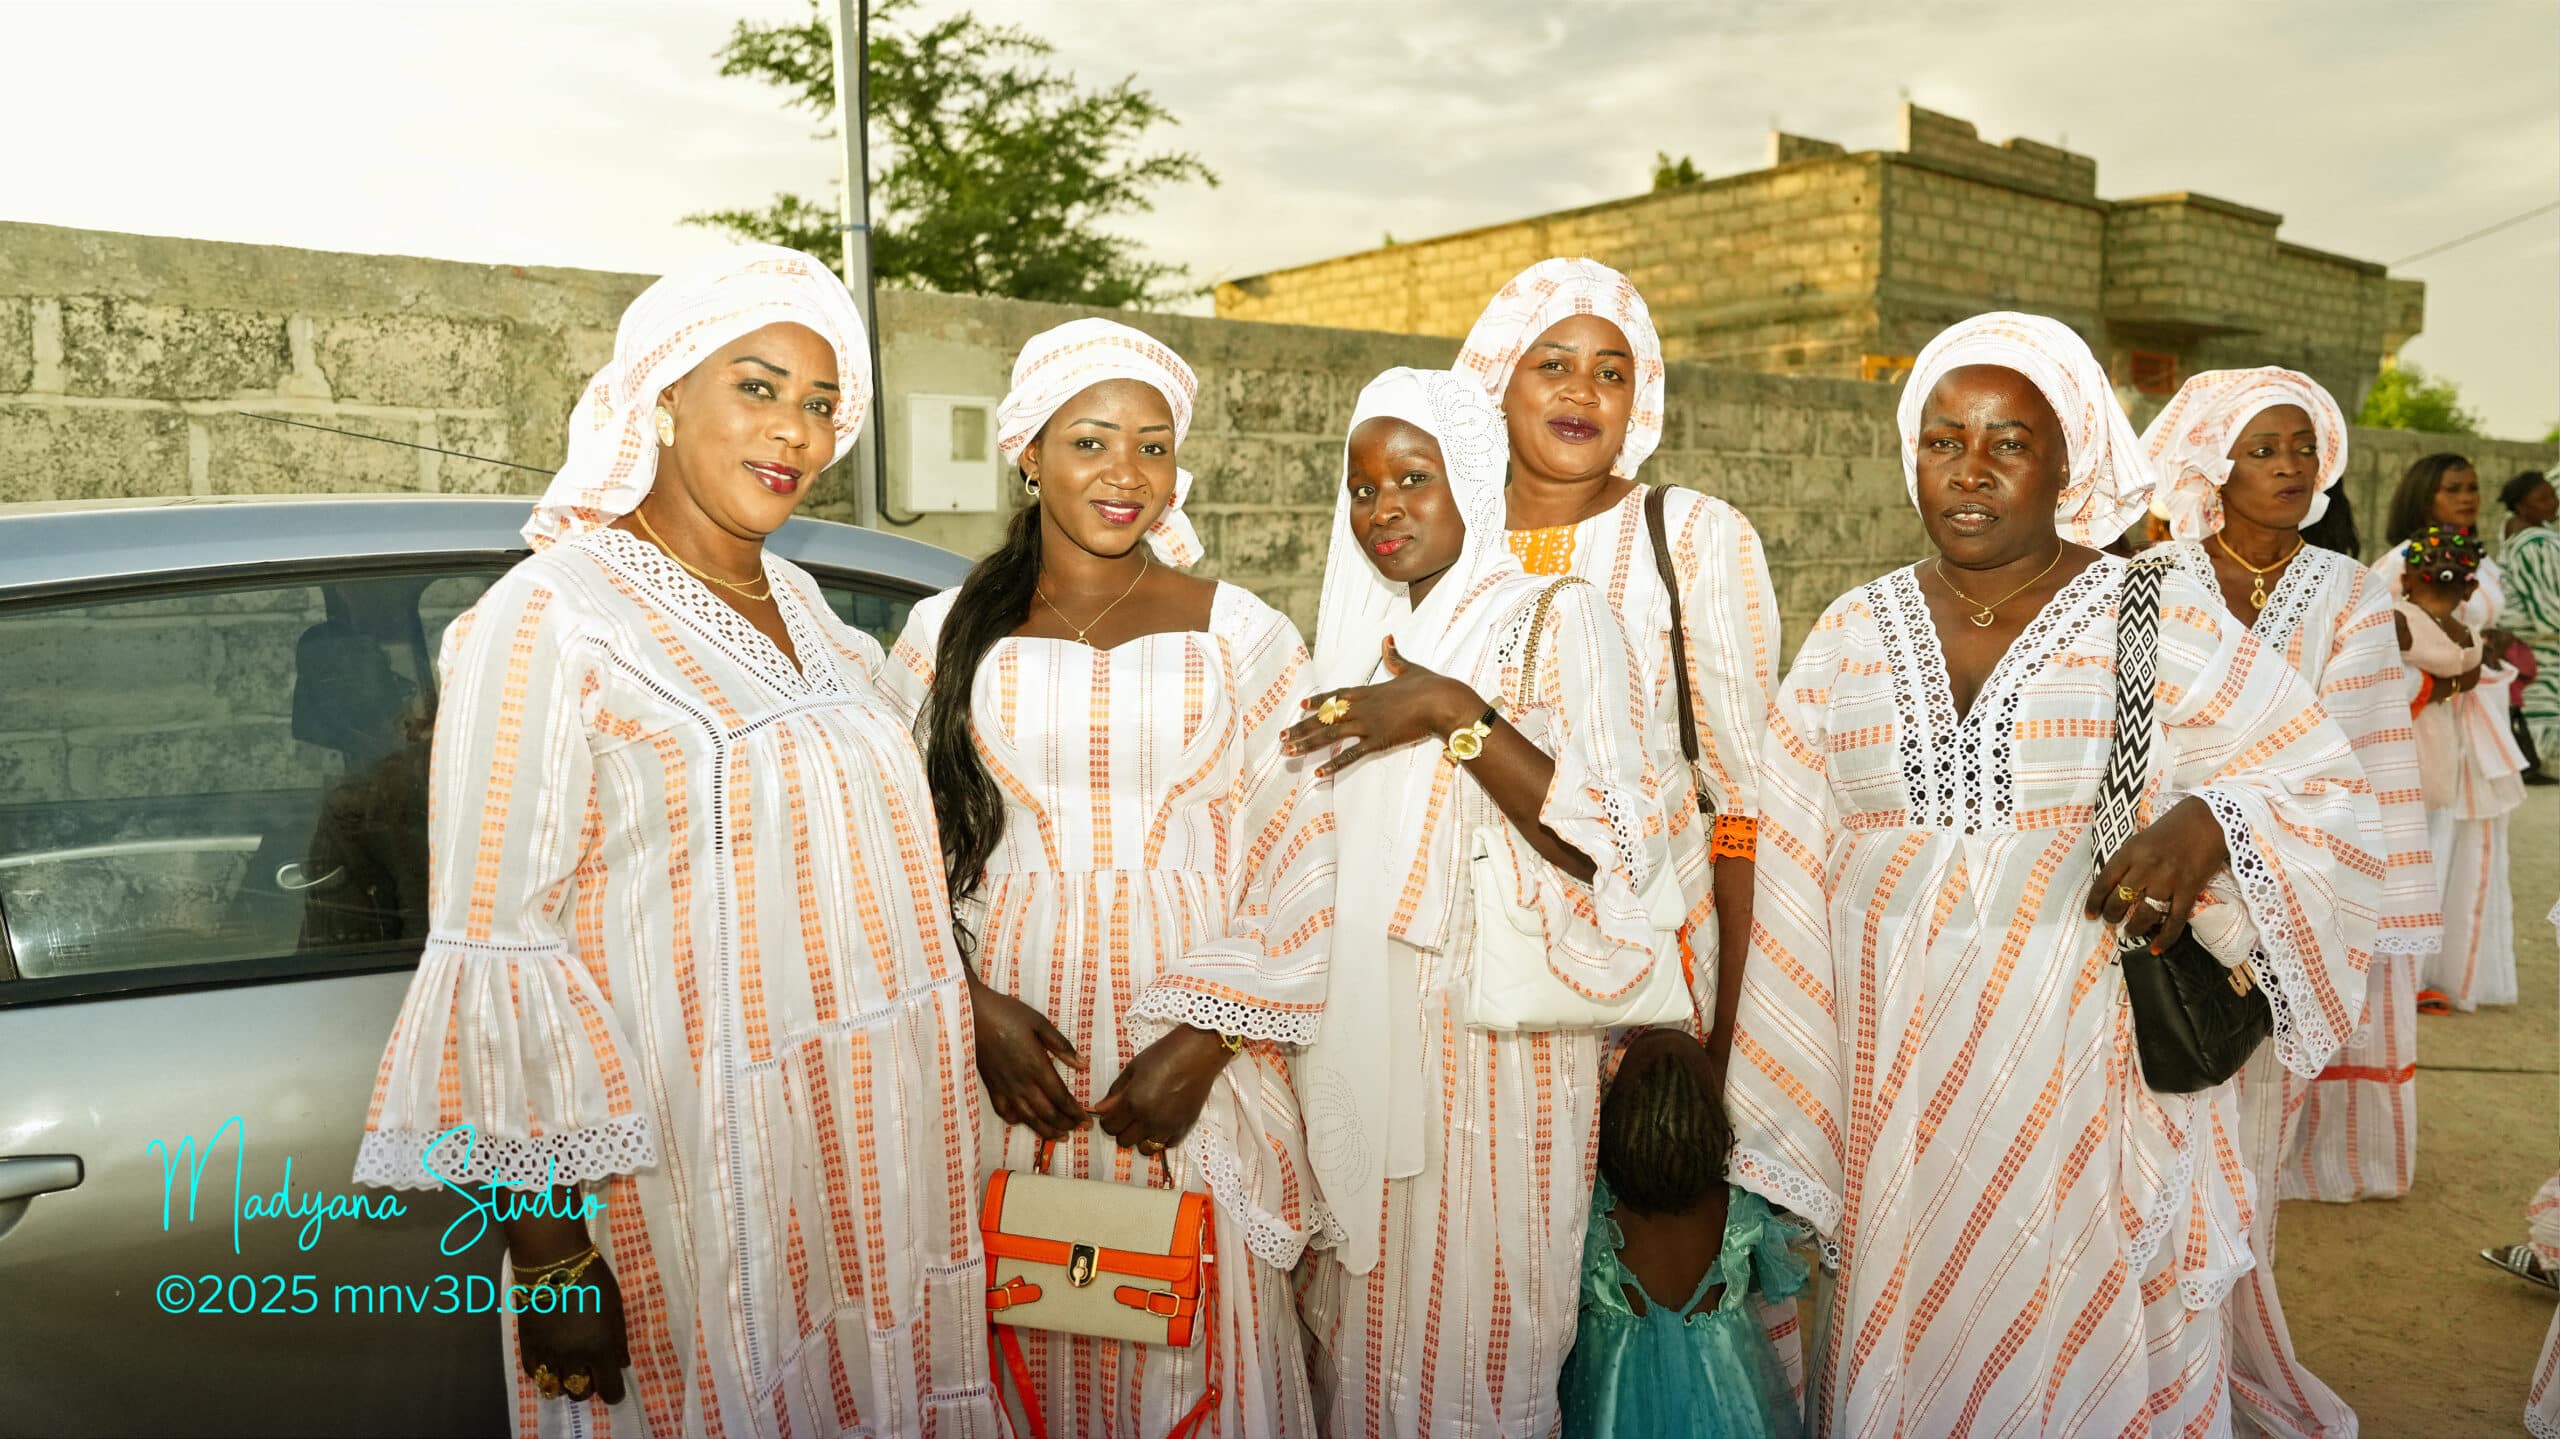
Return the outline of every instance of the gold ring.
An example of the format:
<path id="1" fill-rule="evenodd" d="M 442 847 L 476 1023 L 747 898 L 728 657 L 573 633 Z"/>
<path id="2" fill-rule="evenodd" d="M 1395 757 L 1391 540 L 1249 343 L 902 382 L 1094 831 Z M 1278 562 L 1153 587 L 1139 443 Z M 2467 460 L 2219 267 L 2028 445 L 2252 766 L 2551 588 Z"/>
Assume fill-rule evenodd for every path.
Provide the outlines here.
<path id="1" fill-rule="evenodd" d="M 593 1382 L 586 1372 L 571 1372 L 560 1384 L 570 1398 L 584 1398 Z"/>
<path id="2" fill-rule="evenodd" d="M 544 1398 L 559 1398 L 563 1391 L 561 1382 L 553 1373 L 547 1364 L 537 1364 L 531 1376 L 532 1380 L 537 1390 Z"/>
<path id="3" fill-rule="evenodd" d="M 1330 696 L 1319 705 L 1316 712 L 1317 718 L 1323 723 L 1329 725 L 1337 723 L 1350 712 L 1350 704 L 1338 695 Z"/>
<path id="4" fill-rule="evenodd" d="M 1151 1156 L 1163 1153 L 1167 1146 L 1160 1141 L 1148 1140 L 1140 1143 L 1137 1147 L 1140 1153 Z"/>
<path id="5" fill-rule="evenodd" d="M 2143 898 L 2143 891 L 2129 885 L 2120 885 L 2116 891 L 2116 898 L 2126 903 L 2131 903 Z"/>

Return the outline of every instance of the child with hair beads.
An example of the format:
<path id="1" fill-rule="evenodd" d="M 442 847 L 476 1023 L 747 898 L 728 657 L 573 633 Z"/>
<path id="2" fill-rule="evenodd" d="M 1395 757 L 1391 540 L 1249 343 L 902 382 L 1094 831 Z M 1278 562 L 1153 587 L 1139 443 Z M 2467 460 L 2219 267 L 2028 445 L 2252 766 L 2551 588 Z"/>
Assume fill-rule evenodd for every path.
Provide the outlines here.
<path id="1" fill-rule="evenodd" d="M 2420 528 L 2401 548 L 2400 596 L 2394 604 L 2404 659 L 2419 676 L 2412 712 L 2422 795 L 2429 812 L 2440 864 L 2461 847 L 2460 828 L 2496 821 L 2522 803 L 2524 790 L 2504 731 L 2480 718 L 2480 707 L 2463 701 L 2465 692 L 2503 672 L 2483 669 L 2483 639 L 2456 615 L 2477 590 L 2484 551 L 2477 535 L 2462 527 L 2431 524 Z M 2420 995 L 2420 1011 L 2441 1013 L 2448 1007 L 2470 1008 L 2474 1002 L 2513 1002 L 2512 954 L 2487 956 L 2488 984 L 2476 985 L 2454 967 L 2469 955 L 2439 955 L 2432 993 Z M 2491 899 L 2504 903 L 2502 880 Z M 2446 903 L 2451 918 L 2457 896 L 2449 895 Z"/>
<path id="2" fill-rule="evenodd" d="M 1563 1434 L 1582 1439 L 1796 1439 L 1804 1432 L 1795 1401 L 1752 1298 L 1786 1299 L 1804 1287 L 1810 1268 L 1789 1247 L 1809 1234 L 1748 1190 L 1728 1187 L 1724 1175 L 1732 1136 L 1706 1050 L 1684 1030 L 1646 1030 L 1629 1045 L 1601 1105 L 1598 1140 L 1599 1175 L 1586 1240 L 1578 1334 L 1561 1382 Z"/>

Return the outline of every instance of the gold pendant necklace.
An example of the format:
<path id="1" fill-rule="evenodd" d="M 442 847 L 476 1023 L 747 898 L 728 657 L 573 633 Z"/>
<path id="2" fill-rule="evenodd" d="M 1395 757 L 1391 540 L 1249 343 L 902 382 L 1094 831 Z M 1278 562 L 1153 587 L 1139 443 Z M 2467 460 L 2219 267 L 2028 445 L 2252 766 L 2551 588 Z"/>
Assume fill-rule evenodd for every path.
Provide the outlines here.
<path id="1" fill-rule="evenodd" d="M 1938 576 L 1947 589 L 1976 612 L 1967 617 L 1975 627 L 1989 627 L 1994 621 L 1996 607 L 2038 583 L 2057 565 L 2064 551 L 2059 546 L 2054 558 L 2030 580 L 1988 604 L 1977 601 L 1956 586 L 1946 574 L 1942 558 L 1934 562 Z"/>
<path id="2" fill-rule="evenodd" d="M 2227 557 L 2252 573 L 2254 581 L 2249 602 L 2254 609 L 2263 610 L 2268 599 L 2265 576 L 2283 568 L 2306 547 L 2308 541 L 2298 536 L 2295 546 L 2280 559 L 2263 568 L 2253 565 L 2233 552 L 2218 531 L 2214 537 L 2215 542 Z"/>
<path id="3" fill-rule="evenodd" d="M 697 579 L 739 595 L 749 600 L 761 602 L 770 598 L 771 593 L 769 585 L 759 594 L 754 588 L 762 581 L 762 575 L 743 581 L 731 581 L 711 574 L 693 565 L 678 554 L 660 537 L 640 510 L 636 508 L 630 513 L 652 543 Z"/>
<path id="4" fill-rule="evenodd" d="M 1046 594 L 1044 588 L 1035 585 L 1035 595 L 1069 628 L 1074 631 L 1074 641 L 1092 647 L 1086 637 L 1092 628 L 1098 627 L 1103 619 L 1135 590 L 1152 566 L 1152 553 L 1142 553 L 1141 571 L 1128 588 L 1083 626 L 1078 626 Z"/>

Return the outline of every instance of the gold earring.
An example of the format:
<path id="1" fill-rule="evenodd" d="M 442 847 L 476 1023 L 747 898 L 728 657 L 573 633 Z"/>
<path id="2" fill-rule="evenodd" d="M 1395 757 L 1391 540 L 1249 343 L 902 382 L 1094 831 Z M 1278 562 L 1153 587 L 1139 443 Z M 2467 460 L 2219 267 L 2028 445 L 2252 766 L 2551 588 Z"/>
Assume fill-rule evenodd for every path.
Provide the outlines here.
<path id="1" fill-rule="evenodd" d="M 655 408 L 654 416 L 657 435 L 661 446 L 671 448 L 674 442 L 675 432 L 675 420 L 671 411 L 661 404 Z"/>
<path id="2" fill-rule="evenodd" d="M 1025 495 L 1036 500 L 1039 493 L 1039 480 L 1035 477 L 1025 475 L 1023 482 Z"/>

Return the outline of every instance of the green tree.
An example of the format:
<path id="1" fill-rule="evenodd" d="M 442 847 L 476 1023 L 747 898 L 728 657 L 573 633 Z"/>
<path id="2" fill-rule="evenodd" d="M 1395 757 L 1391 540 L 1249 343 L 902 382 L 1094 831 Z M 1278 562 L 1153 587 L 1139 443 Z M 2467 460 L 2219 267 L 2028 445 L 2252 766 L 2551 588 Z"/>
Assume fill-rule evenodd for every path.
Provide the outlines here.
<path id="1" fill-rule="evenodd" d="M 876 281 L 886 285 L 1112 307 L 1143 306 L 1184 296 L 1186 267 L 1146 259 L 1131 240 L 1102 228 L 1116 218 L 1153 209 L 1151 194 L 1166 186 L 1218 180 L 1192 152 L 1133 153 L 1145 131 L 1174 119 L 1131 79 L 1089 91 L 1043 64 L 1055 47 L 1017 27 L 985 25 L 965 12 L 917 30 L 895 25 L 915 0 L 885 0 L 876 6 L 868 52 L 872 174 L 872 260 Z M 786 92 L 787 104 L 827 116 L 836 113 L 830 17 L 812 0 L 808 18 L 799 24 L 739 22 L 720 54 L 723 76 L 754 78 Z M 785 192 L 764 208 L 691 214 L 686 222 L 805 250 L 840 265 L 837 205 Z"/>
<path id="2" fill-rule="evenodd" d="M 2448 380 L 2431 379 L 2419 368 L 2405 363 L 2382 372 L 2354 419 L 2361 426 L 2425 431 L 2466 436 L 2478 434 L 2479 418 L 2461 406 L 2457 385 Z"/>
<path id="3" fill-rule="evenodd" d="M 1682 156 L 1675 162 L 1668 153 L 1658 151 L 1653 169 L 1652 190 L 1657 192 L 1699 182 L 1704 178 L 1695 166 L 1691 157 Z"/>

